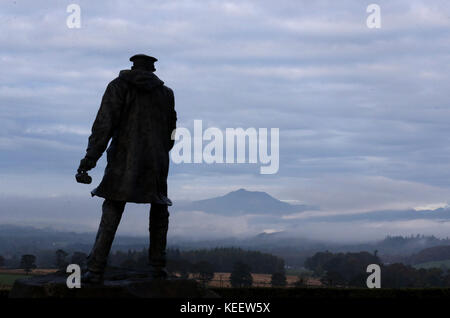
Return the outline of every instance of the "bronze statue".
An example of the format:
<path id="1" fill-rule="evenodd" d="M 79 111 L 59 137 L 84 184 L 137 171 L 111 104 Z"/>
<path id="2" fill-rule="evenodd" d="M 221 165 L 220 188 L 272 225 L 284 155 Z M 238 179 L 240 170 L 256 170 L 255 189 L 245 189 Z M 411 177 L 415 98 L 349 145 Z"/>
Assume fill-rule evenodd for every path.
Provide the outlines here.
<path id="1" fill-rule="evenodd" d="M 85 157 L 81 161 L 76 176 L 77 182 L 90 183 L 91 179 L 86 172 L 94 167 L 112 139 L 107 151 L 107 164 L 102 182 L 90 193 L 105 199 L 102 208 L 102 217 L 94 245 L 88 259 L 88 272 L 83 276 L 84 282 L 101 283 L 112 243 L 123 212 L 126 202 L 143 203 L 151 203 L 149 226 L 150 236 L 149 259 L 152 275 L 156 278 L 164 278 L 168 275 L 165 270 L 166 260 L 165 255 L 169 213 L 168 208 L 172 203 L 167 195 L 167 181 L 169 165 L 169 152 L 174 145 L 171 135 L 176 126 L 177 115 L 174 106 L 174 93 L 154 74 L 156 58 L 138 53 L 129 59 L 134 63 L 130 70 L 122 70 L 117 78 L 109 83 L 103 96 L 100 108 L 95 119 L 89 139 Z"/>

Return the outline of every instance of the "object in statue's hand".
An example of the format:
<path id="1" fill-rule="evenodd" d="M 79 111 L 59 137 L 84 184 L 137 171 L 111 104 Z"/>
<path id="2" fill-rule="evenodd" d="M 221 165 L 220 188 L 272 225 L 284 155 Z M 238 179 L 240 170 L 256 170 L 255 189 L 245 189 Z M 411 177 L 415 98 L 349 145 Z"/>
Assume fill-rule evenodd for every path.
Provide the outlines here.
<path id="1" fill-rule="evenodd" d="M 86 171 L 82 170 L 78 170 L 78 172 L 75 177 L 76 177 L 76 180 L 78 183 L 89 184 L 92 182 L 92 177 L 88 175 L 88 173 Z"/>

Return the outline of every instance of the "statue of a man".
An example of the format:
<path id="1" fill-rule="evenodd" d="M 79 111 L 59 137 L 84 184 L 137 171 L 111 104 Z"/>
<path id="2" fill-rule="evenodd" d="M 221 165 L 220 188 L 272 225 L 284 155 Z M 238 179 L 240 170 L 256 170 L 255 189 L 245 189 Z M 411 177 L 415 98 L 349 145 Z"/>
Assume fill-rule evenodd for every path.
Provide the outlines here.
<path id="1" fill-rule="evenodd" d="M 109 254 L 126 202 L 143 203 L 151 203 L 149 226 L 150 235 L 149 262 L 153 276 L 157 278 L 167 277 L 165 255 L 169 213 L 168 206 L 173 204 L 167 196 L 167 181 L 169 165 L 169 153 L 174 143 L 171 136 L 176 126 L 177 115 L 174 106 L 174 93 L 154 74 L 156 58 L 138 53 L 129 59 L 134 63 L 130 70 L 122 70 L 117 78 L 109 83 L 103 96 L 101 104 L 92 128 L 85 157 L 81 160 L 76 181 L 90 183 L 79 179 L 80 176 L 88 177 L 86 171 L 92 169 L 107 147 L 110 140 L 111 142 L 107 150 L 107 164 L 102 182 L 90 194 L 105 198 L 102 208 L 102 217 L 94 245 L 88 259 L 88 272 L 83 276 L 84 282 L 101 283 Z"/>

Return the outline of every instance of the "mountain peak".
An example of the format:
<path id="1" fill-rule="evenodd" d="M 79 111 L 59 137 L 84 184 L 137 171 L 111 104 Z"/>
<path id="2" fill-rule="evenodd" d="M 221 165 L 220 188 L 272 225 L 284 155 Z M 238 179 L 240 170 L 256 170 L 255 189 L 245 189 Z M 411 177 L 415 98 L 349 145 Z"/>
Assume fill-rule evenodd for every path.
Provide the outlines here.
<path id="1" fill-rule="evenodd" d="M 224 196 L 235 195 L 240 195 L 253 196 L 262 195 L 271 197 L 270 195 L 265 192 L 259 191 L 250 191 L 243 188 L 240 188 L 240 189 L 233 191 L 230 192 L 224 195 Z"/>
<path id="2" fill-rule="evenodd" d="M 230 192 L 222 196 L 203 200 L 195 201 L 190 204 L 189 209 L 201 210 L 208 213 L 228 215 L 243 215 L 247 214 L 274 215 L 279 215 L 289 213 L 301 212 L 309 208 L 311 208 L 304 205 L 293 205 L 281 201 L 262 191 L 249 191 L 241 187 L 240 189 Z"/>
<path id="3" fill-rule="evenodd" d="M 244 188 L 240 188 L 240 189 L 233 191 L 232 191 L 227 194 L 238 193 L 253 193 L 258 191 L 251 191 L 247 190 Z"/>

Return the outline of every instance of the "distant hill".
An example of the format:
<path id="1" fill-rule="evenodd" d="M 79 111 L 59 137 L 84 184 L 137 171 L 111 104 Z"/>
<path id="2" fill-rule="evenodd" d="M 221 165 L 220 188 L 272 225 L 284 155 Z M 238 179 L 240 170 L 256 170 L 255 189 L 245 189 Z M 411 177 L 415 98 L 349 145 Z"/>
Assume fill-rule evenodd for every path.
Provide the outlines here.
<path id="1" fill-rule="evenodd" d="M 433 262 L 437 262 L 450 260 L 450 245 L 446 245 L 448 246 L 436 246 L 424 249 L 419 252 L 418 253 L 411 256 L 411 263 L 413 264 L 417 264 Z"/>
<path id="2" fill-rule="evenodd" d="M 353 214 L 345 214 L 325 216 L 319 216 L 313 219 L 321 220 L 325 222 L 340 222 L 363 221 L 372 221 L 376 222 L 383 221 L 417 220 L 419 219 L 436 220 L 450 220 L 450 208 L 440 208 L 433 210 L 422 210 L 420 211 L 412 209 L 402 210 L 378 210 L 361 213 Z"/>
<path id="3" fill-rule="evenodd" d="M 288 266 L 302 266 L 305 259 L 320 251 L 341 252 L 353 252 L 368 251 L 372 253 L 377 250 L 383 262 L 388 263 L 402 262 L 408 264 L 419 264 L 450 259 L 450 239 L 440 239 L 433 236 L 389 236 L 379 242 L 357 243 L 346 243 L 317 241 L 299 237 L 292 237 L 289 232 L 263 232 L 254 236 L 243 238 L 230 237 L 221 239 L 193 240 L 188 237 L 169 237 L 169 247 L 184 250 L 194 250 L 221 247 L 233 247 L 270 253 L 283 258 Z M 61 248 L 70 253 L 77 251 L 88 253 L 95 239 L 95 233 L 80 233 L 59 231 L 48 228 L 41 229 L 23 226 L 0 224 L 0 255 L 10 259 L 14 256 L 18 263 L 21 255 L 29 253 L 37 255 L 39 266 L 47 266 L 54 258 L 54 251 Z M 139 251 L 148 248 L 148 236 L 133 237 L 118 235 L 113 243 L 113 250 L 127 251 L 132 250 Z"/>
<path id="4" fill-rule="evenodd" d="M 417 269 L 423 268 L 424 269 L 438 268 L 441 269 L 445 268 L 446 269 L 450 269 L 450 258 L 449 260 L 435 261 L 428 262 L 417 264 L 416 263 L 413 267 Z"/>
<path id="5" fill-rule="evenodd" d="M 45 228 L 41 229 L 28 226 L 23 226 L 4 224 L 0 224 L 0 254 L 7 255 L 30 253 L 40 250 L 51 250 L 61 248 L 70 251 L 78 250 L 86 252 L 89 251 L 95 239 L 95 233 L 79 233 L 55 230 L 51 228 Z M 113 248 L 141 248 L 147 245 L 147 237 L 131 237 L 118 235 L 114 242 Z"/>
<path id="6" fill-rule="evenodd" d="M 203 200 L 195 201 L 184 206 L 183 209 L 192 210 L 198 210 L 213 214 L 232 215 L 257 214 L 268 215 L 279 215 L 300 212 L 312 209 L 318 209 L 311 206 L 303 205 L 294 205 L 279 200 L 271 196 L 265 192 L 253 191 L 248 191 L 244 189 L 240 189 L 221 196 Z"/>

